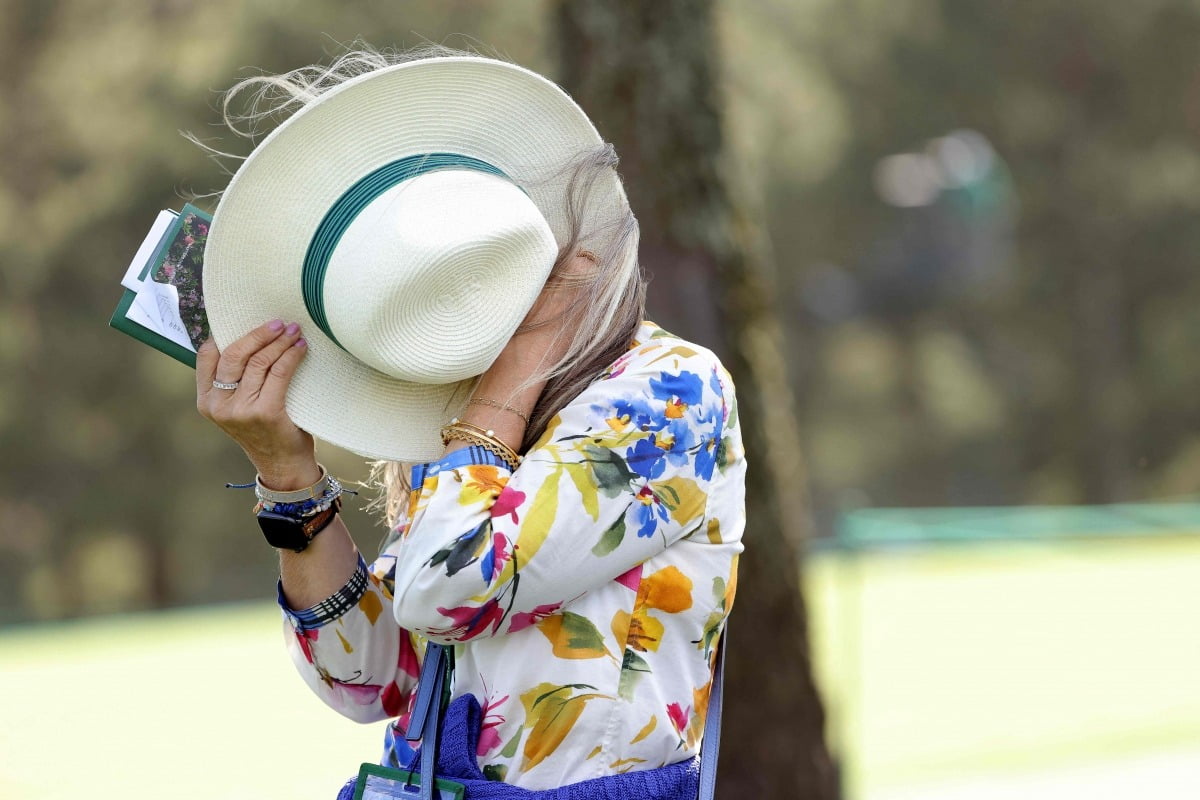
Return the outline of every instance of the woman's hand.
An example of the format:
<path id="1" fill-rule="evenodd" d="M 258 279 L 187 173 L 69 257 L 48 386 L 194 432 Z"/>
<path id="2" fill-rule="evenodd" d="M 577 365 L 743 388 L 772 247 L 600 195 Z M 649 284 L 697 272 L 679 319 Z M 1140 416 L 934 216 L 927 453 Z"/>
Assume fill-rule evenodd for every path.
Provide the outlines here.
<path id="1" fill-rule="evenodd" d="M 287 388 L 307 350 L 307 343 L 300 335 L 299 326 L 276 320 L 258 327 L 220 352 L 210 338 L 201 346 L 197 356 L 197 407 L 201 415 L 212 421 L 241 446 L 265 485 L 281 492 L 314 484 L 321 476 L 317 464 L 313 437 L 296 426 L 286 414 L 285 403 Z M 239 384 L 235 390 L 220 389 L 213 386 L 213 381 Z"/>

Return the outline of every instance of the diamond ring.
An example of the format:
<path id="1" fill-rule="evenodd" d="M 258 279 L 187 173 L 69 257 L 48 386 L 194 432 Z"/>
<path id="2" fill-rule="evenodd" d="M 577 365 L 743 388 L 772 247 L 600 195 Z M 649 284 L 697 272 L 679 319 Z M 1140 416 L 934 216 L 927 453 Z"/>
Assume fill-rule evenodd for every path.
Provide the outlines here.
<path id="1" fill-rule="evenodd" d="M 214 388 L 224 390 L 236 390 L 240 383 L 240 381 L 236 381 L 229 383 L 213 380 L 212 385 Z"/>

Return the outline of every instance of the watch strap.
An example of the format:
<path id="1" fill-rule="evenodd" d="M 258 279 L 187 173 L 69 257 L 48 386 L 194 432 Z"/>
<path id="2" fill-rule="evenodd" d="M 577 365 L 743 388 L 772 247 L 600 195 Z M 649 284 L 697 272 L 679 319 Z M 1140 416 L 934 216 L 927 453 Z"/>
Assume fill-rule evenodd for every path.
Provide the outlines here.
<path id="1" fill-rule="evenodd" d="M 261 510 L 257 515 L 259 523 L 269 544 L 278 549 L 286 549 L 299 553 L 306 549 L 314 538 L 330 524 L 341 508 L 341 497 L 335 497 L 328 508 L 308 517 L 296 518 Z"/>
<path id="2" fill-rule="evenodd" d="M 330 507 L 310 517 L 303 519 L 302 530 L 307 541 L 311 542 L 312 539 L 329 525 L 340 510 L 340 498 L 335 498 L 331 503 Z"/>

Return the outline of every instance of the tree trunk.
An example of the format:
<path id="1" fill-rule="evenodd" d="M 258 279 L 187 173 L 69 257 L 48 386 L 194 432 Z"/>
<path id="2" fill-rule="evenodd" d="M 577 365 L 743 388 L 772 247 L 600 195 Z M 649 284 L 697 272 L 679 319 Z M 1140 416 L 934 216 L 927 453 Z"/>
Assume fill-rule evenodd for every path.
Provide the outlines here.
<path id="1" fill-rule="evenodd" d="M 651 276 L 651 316 L 667 329 L 715 349 L 735 379 L 750 469 L 747 488 L 748 522 L 728 658 L 727 705 L 720 772 L 722 797 L 833 799 L 839 794 L 836 772 L 824 741 L 824 712 L 811 676 L 805 612 L 800 586 L 800 559 L 808 530 L 806 476 L 800 450 L 778 319 L 768 299 L 763 240 L 760 225 L 740 214 L 721 172 L 723 141 L 717 83 L 718 69 L 712 0 L 660 0 L 656 2 L 559 0 L 557 21 L 562 82 L 616 146 L 631 203 L 641 223 L 641 259 Z"/>

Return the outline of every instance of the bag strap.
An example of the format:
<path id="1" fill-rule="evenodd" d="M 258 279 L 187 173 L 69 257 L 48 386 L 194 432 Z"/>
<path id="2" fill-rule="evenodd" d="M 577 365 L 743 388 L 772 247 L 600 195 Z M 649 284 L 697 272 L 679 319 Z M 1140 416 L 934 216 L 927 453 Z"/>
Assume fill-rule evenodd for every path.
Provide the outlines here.
<path id="1" fill-rule="evenodd" d="M 450 685 L 449 679 L 452 671 L 451 652 L 446 646 L 429 642 L 426 647 L 418 682 L 417 695 L 405 737 L 410 742 L 421 740 L 421 751 L 419 800 L 433 800 L 433 794 L 436 783 L 435 768 L 439 745 L 439 723 Z"/>
<path id="2" fill-rule="evenodd" d="M 723 694 L 724 665 L 729 626 L 727 621 L 718 644 L 717 658 L 712 680 L 700 756 L 698 800 L 713 800 L 716 786 L 718 760 L 720 747 Z"/>
<path id="3" fill-rule="evenodd" d="M 435 765 L 438 748 L 439 724 L 449 691 L 453 667 L 450 647 L 428 642 L 418 682 L 417 693 L 405 738 L 411 742 L 421 739 L 420 788 L 419 800 L 432 800 L 435 786 Z M 716 785 L 717 769 L 720 746 L 724 667 L 728 630 L 728 622 L 720 638 L 710 692 L 700 757 L 698 800 L 713 800 Z"/>

